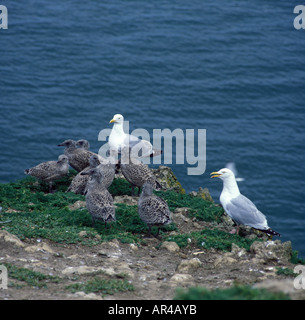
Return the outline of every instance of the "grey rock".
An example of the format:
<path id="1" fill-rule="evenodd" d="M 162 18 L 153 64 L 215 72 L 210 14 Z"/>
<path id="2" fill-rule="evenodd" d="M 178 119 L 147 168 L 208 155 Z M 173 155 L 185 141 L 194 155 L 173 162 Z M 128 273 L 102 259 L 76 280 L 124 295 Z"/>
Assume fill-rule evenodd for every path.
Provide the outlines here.
<path id="1" fill-rule="evenodd" d="M 163 190 L 172 190 L 178 193 L 186 194 L 185 193 L 185 191 L 179 181 L 178 181 L 171 168 L 164 166 L 160 166 L 156 169 L 152 169 L 153 174 L 154 174 L 158 181 L 161 185 Z"/>
<path id="2" fill-rule="evenodd" d="M 202 262 L 197 258 L 193 258 L 189 260 L 184 260 L 178 265 L 177 270 L 178 273 L 190 273 L 202 266 Z"/>
<path id="3" fill-rule="evenodd" d="M 168 241 L 164 241 L 161 246 L 161 248 L 168 250 L 168 251 L 173 253 L 181 251 L 180 250 L 180 249 L 176 242 Z"/>
<path id="4" fill-rule="evenodd" d="M 10 243 L 16 246 L 17 247 L 25 247 L 25 244 L 16 236 L 12 234 L 5 230 L 0 230 L 0 241 L 7 242 L 5 243 Z"/>
<path id="5" fill-rule="evenodd" d="M 250 252 L 254 254 L 256 259 L 260 260 L 263 262 L 268 263 L 272 261 L 282 264 L 288 263 L 290 259 L 292 254 L 292 250 L 291 241 L 283 242 L 279 241 L 281 240 L 277 240 L 275 241 L 267 241 L 263 242 L 257 241 L 253 242 L 253 243 L 250 248 Z"/>
<path id="6" fill-rule="evenodd" d="M 287 278 L 285 279 L 268 279 L 258 283 L 253 286 L 254 288 L 265 289 L 271 292 L 282 292 L 288 295 L 291 299 L 296 300 L 305 300 L 305 290 L 303 289 L 296 289 L 294 285 L 294 278 Z"/>

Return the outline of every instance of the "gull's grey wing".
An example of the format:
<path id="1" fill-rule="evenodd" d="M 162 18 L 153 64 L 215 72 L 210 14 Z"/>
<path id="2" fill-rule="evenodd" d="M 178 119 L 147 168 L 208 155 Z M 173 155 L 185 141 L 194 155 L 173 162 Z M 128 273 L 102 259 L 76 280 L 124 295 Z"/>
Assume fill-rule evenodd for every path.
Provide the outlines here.
<path id="1" fill-rule="evenodd" d="M 140 139 L 138 137 L 131 135 L 126 134 L 126 136 L 124 140 L 124 144 L 129 146 L 132 151 L 133 155 L 139 156 L 139 157 L 151 155 L 150 154 L 153 152 L 151 143 L 149 141 Z"/>
<path id="2" fill-rule="evenodd" d="M 132 135 L 127 134 L 125 135 L 124 144 L 129 146 L 131 148 L 135 146 L 137 144 L 142 141 L 142 140 L 137 137 Z"/>
<path id="3" fill-rule="evenodd" d="M 227 213 L 236 223 L 246 225 L 258 229 L 268 229 L 267 220 L 263 213 L 260 212 L 253 203 L 253 202 L 246 197 L 240 194 L 238 197 L 232 199 L 229 203 L 224 206 L 224 208 Z"/>

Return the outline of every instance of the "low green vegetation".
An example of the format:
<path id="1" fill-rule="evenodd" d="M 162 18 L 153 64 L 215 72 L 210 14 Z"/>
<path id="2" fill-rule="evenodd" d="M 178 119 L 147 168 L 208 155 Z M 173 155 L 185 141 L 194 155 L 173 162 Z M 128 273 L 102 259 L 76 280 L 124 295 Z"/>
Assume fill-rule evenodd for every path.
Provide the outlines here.
<path id="1" fill-rule="evenodd" d="M 84 282 L 78 283 L 73 284 L 66 287 L 66 288 L 73 293 L 80 291 L 87 293 L 85 294 L 92 293 L 97 293 L 102 295 L 113 294 L 117 292 L 134 291 L 133 285 L 129 283 L 127 279 L 105 279 L 97 276 L 93 278 Z"/>
<path id="2" fill-rule="evenodd" d="M 43 238 L 57 243 L 72 244 L 95 245 L 105 241 L 116 239 L 124 243 L 145 243 L 145 235 L 148 229 L 138 215 L 138 209 L 136 205 L 116 204 L 116 222 L 106 225 L 101 222 L 92 227 L 91 217 L 86 208 L 73 209 L 72 205 L 79 201 L 85 201 L 85 197 L 66 191 L 76 173 L 74 170 L 70 170 L 69 174 L 54 185 L 57 193 L 48 194 L 49 186 L 30 177 L 9 184 L 0 184 L 0 205 L 2 209 L 0 213 L 0 228 L 8 231 L 22 240 Z M 180 232 L 174 223 L 162 228 L 161 235 L 162 241 L 175 241 L 181 248 L 191 245 L 201 249 L 215 249 L 225 251 L 231 251 L 232 243 L 249 251 L 251 244 L 259 238 L 249 239 L 222 231 L 217 228 L 217 224 L 222 222 L 223 209 L 213 203 L 202 198 L 172 191 L 156 191 L 156 194 L 166 200 L 172 213 L 178 208 L 188 208 L 188 218 L 194 218 L 198 221 L 212 222 L 213 229 L 206 228 L 199 231 L 194 231 L 187 233 Z M 283 294 L 274 294 L 264 290 L 254 289 L 248 286 L 233 286 L 232 288 L 211 290 L 199 287 L 191 288 L 187 291 L 179 289 L 173 299 L 182 300 L 227 300 L 258 300 L 289 299 Z M 76 282 L 64 288 L 73 293 L 79 291 L 104 295 L 135 290 L 126 277 L 110 279 L 99 274 L 90 279 Z M 28 286 L 39 288 L 45 288 L 49 284 L 67 280 L 8 264 L 4 264 L 8 269 L 10 281 L 9 286 L 21 287 Z M 109 189 L 112 196 L 131 195 L 131 189 L 129 183 L 123 179 L 115 179 Z M 304 264 L 305 260 L 298 257 L 298 253 L 294 251 L 290 262 L 297 264 Z M 278 274 L 285 276 L 294 276 L 293 269 L 277 269 Z M 156 228 L 151 231 L 156 233 Z"/>
<path id="3" fill-rule="evenodd" d="M 8 271 L 9 277 L 10 279 L 14 279 L 20 281 L 21 283 L 17 284 L 13 282 L 10 282 L 9 286 L 17 286 L 15 287 L 21 286 L 24 284 L 30 286 L 40 288 L 46 288 L 48 283 L 57 283 L 61 281 L 62 280 L 58 277 L 47 275 L 25 268 L 15 266 L 11 264 L 6 263 L 3 265 L 5 265 Z"/>
<path id="4" fill-rule="evenodd" d="M 183 247 L 187 246 L 190 242 L 195 243 L 197 247 L 202 248 L 208 249 L 213 248 L 218 249 L 224 251 L 231 251 L 232 243 L 234 243 L 240 247 L 245 249 L 249 252 L 251 244 L 255 241 L 258 241 L 258 239 L 249 239 L 241 237 L 238 235 L 231 234 L 217 229 L 204 229 L 197 232 L 193 232 L 185 234 L 180 234 L 166 237 L 166 241 L 173 241 L 177 243 L 179 247 Z"/>
<path id="5" fill-rule="evenodd" d="M 0 184 L 0 206 L 4 207 L 0 215 L 0 226 L 23 240 L 27 238 L 42 238 L 61 243 L 81 243 L 87 245 L 92 245 L 115 238 L 122 242 L 143 242 L 143 236 L 148 230 L 146 224 L 139 218 L 137 206 L 130 206 L 123 204 L 117 204 L 116 213 L 117 223 L 112 223 L 105 227 L 104 223 L 98 223 L 92 229 L 91 217 L 86 208 L 72 210 L 68 207 L 79 201 L 85 201 L 85 197 L 66 191 L 76 172 L 71 169 L 68 176 L 56 182 L 54 186 L 57 192 L 52 194 L 48 193 L 48 184 L 37 182 L 35 178 L 29 177 L 13 183 Z M 171 191 L 161 191 L 156 193 L 167 201 L 171 210 L 181 207 L 190 207 L 190 217 L 195 217 L 199 220 L 210 221 L 220 221 L 223 210 L 212 203 L 189 195 L 181 194 Z M 109 189 L 113 196 L 131 194 L 130 184 L 125 179 L 115 179 Z M 195 236 L 199 245 L 205 241 L 208 247 L 213 245 L 211 241 L 206 239 L 207 234 Z M 172 224 L 162 228 L 161 235 L 166 235 L 170 231 L 177 230 L 176 225 Z M 172 241 L 178 241 L 180 245 L 188 239 L 178 236 Z M 217 230 L 213 237 L 218 237 Z M 152 233 L 156 232 L 153 227 Z"/>
<path id="6" fill-rule="evenodd" d="M 305 265 L 305 259 L 298 257 L 298 252 L 297 250 L 293 250 L 292 252 L 292 256 L 291 257 L 290 262 L 294 264 L 300 264 Z"/>
<path id="7" fill-rule="evenodd" d="M 205 200 L 200 197 L 194 197 L 186 194 L 182 194 L 171 191 L 157 191 L 156 194 L 166 200 L 170 208 L 173 212 L 177 208 L 186 207 L 190 209 L 190 217 L 196 217 L 198 220 L 210 222 L 214 221 L 219 223 L 224 212 L 222 207 L 217 206 L 213 203 Z"/>
<path id="8" fill-rule="evenodd" d="M 296 277 L 297 275 L 298 274 L 293 272 L 295 271 L 289 268 L 277 268 L 276 274 L 278 275 L 282 275 L 286 277 Z"/>
<path id="9" fill-rule="evenodd" d="M 144 236 L 148 229 L 139 217 L 137 207 L 124 204 L 117 204 L 116 211 L 117 221 L 106 226 L 101 222 L 92 227 L 91 217 L 86 208 L 72 210 L 68 207 L 79 201 L 85 201 L 85 197 L 66 191 L 76 172 L 71 169 L 68 176 L 56 182 L 54 188 L 58 191 L 52 194 L 48 193 L 48 185 L 37 182 L 35 178 L 29 177 L 13 183 L 0 184 L 0 206 L 4 207 L 0 214 L 0 227 L 17 236 L 22 240 L 29 238 L 43 238 L 59 243 L 80 243 L 86 245 L 94 245 L 104 241 L 116 239 L 124 243 L 138 243 L 145 242 Z M 166 200 L 171 211 L 183 207 L 189 208 L 189 218 L 195 218 L 200 221 L 215 222 L 215 227 L 211 229 L 205 229 L 188 233 L 179 233 L 174 223 L 162 228 L 161 235 L 163 240 L 175 241 L 181 248 L 187 246 L 190 242 L 200 248 L 208 249 L 213 248 L 225 251 L 231 251 L 232 242 L 242 248 L 249 250 L 252 243 L 259 238 L 249 239 L 222 231 L 217 228 L 217 222 L 222 222 L 223 208 L 201 198 L 169 191 L 156 191 L 156 194 Z M 131 193 L 130 183 L 123 179 L 115 179 L 109 189 L 113 196 L 123 195 Z M 297 264 L 304 263 L 303 259 L 299 259 L 295 251 L 290 262 Z M 169 235 L 169 231 L 177 231 L 175 235 Z M 151 230 L 154 234 L 157 229 Z"/>
<path id="10" fill-rule="evenodd" d="M 266 291 L 268 290 L 262 289 L 252 288 L 251 286 L 245 285 L 236 285 L 227 289 L 218 289 L 210 290 L 206 288 L 200 287 L 193 287 L 186 290 L 182 289 L 178 289 L 174 298 L 174 300 L 290 300 L 289 296 L 281 292 L 273 293 Z"/>

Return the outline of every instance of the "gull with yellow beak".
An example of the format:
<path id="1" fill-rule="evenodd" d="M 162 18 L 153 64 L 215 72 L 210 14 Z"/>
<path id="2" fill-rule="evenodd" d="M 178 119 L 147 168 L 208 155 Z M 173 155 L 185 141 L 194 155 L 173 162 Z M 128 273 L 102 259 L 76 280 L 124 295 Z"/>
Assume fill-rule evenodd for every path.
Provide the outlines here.
<path id="1" fill-rule="evenodd" d="M 113 123 L 113 127 L 109 137 L 109 144 L 110 150 L 118 152 L 119 154 L 124 147 L 129 147 L 134 156 L 135 155 L 141 157 L 152 157 L 160 154 L 163 152 L 156 152 L 153 148 L 152 144 L 146 140 L 142 140 L 135 136 L 124 133 L 123 123 L 124 125 L 124 117 L 120 114 L 115 114 L 110 122 Z"/>
<path id="2" fill-rule="evenodd" d="M 236 230 L 232 230 L 231 233 L 239 233 L 239 225 L 245 225 L 261 231 L 266 233 L 271 236 L 273 235 L 280 236 L 280 234 L 273 230 L 268 226 L 267 220 L 264 214 L 258 210 L 251 200 L 246 197 L 240 193 L 234 174 L 229 168 L 224 168 L 216 172 L 211 172 L 211 178 L 220 178 L 223 182 L 223 188 L 222 192 L 220 196 L 220 201 L 225 211 L 232 219 L 237 225 Z"/>

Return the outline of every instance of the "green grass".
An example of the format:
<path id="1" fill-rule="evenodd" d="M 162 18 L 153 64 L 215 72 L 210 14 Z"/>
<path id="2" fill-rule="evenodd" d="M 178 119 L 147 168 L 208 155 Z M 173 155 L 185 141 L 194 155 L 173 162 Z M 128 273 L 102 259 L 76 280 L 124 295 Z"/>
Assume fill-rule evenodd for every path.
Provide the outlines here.
<path id="1" fill-rule="evenodd" d="M 71 170 L 68 176 L 57 182 L 54 187 L 59 191 L 52 194 L 48 194 L 48 186 L 42 183 L 37 183 L 36 179 L 29 177 L 19 181 L 7 184 L 0 184 L 0 206 L 4 207 L 0 215 L 0 221 L 7 222 L 0 225 L 0 226 L 23 240 L 27 238 L 43 238 L 59 243 L 80 243 L 86 245 L 94 245 L 104 241 L 116 239 L 124 243 L 136 243 L 143 242 L 143 236 L 148 230 L 146 224 L 139 218 L 137 206 L 130 206 L 123 204 L 117 204 L 116 213 L 117 222 L 109 224 L 105 229 L 104 223 L 97 223 L 93 229 L 91 217 L 86 208 L 71 211 L 68 206 L 79 200 L 85 201 L 85 196 L 65 192 L 76 172 Z M 188 237 L 200 248 L 214 248 L 225 251 L 230 251 L 233 242 L 249 251 L 250 246 L 254 240 L 250 240 L 215 229 L 205 229 L 201 231 L 168 236 L 168 232 L 175 230 L 179 232 L 173 223 L 160 229 L 163 240 L 174 241 L 181 247 L 185 247 L 188 243 Z M 159 191 L 155 193 L 166 200 L 171 211 L 181 207 L 190 208 L 188 217 L 203 221 L 215 222 L 215 228 L 222 219 L 223 209 L 204 199 L 184 194 L 180 194 L 173 191 Z M 131 190 L 129 183 L 122 179 L 115 179 L 109 190 L 113 196 L 125 194 L 130 194 Z M 85 236 L 79 236 L 80 231 L 86 231 Z M 17 210 L 10 212 L 4 212 L 8 209 Z M 155 233 L 156 229 L 151 231 Z"/>
<path id="2" fill-rule="evenodd" d="M 35 178 L 29 177 L 13 183 L 4 184 L 0 184 L 0 206 L 4 207 L 0 215 L 0 221 L 9 222 L 0 225 L 9 232 L 17 236 L 22 240 L 29 238 L 42 238 L 61 243 L 80 243 L 88 245 L 93 245 L 103 241 L 111 240 L 115 238 L 123 242 L 137 242 L 142 241 L 142 235 L 148 231 L 146 224 L 142 222 L 138 215 L 137 206 L 129 206 L 122 204 L 117 204 L 116 214 L 117 222 L 105 228 L 104 223 L 98 223 L 92 229 L 91 217 L 86 209 L 80 209 L 72 211 L 67 207 L 79 200 L 85 201 L 85 196 L 65 192 L 75 174 L 75 170 L 71 170 L 68 176 L 56 182 L 54 188 L 59 191 L 50 195 L 48 192 L 48 185 L 43 183 L 38 183 Z M 189 207 L 191 211 L 190 216 L 207 221 L 218 220 L 222 213 L 222 209 L 200 198 L 196 198 L 186 195 L 178 194 L 172 191 L 156 193 L 167 201 L 171 210 L 180 207 Z M 109 190 L 113 196 L 126 194 L 130 194 L 131 190 L 129 183 L 125 180 L 121 179 L 115 179 Z M 177 230 L 175 225 L 171 224 L 162 228 L 161 234 L 174 230 Z M 80 231 L 86 231 L 86 235 L 82 236 L 78 235 Z M 4 212 L 8 209 L 13 209 L 12 212 Z M 152 232 L 157 232 L 153 228 Z"/>
<path id="3" fill-rule="evenodd" d="M 61 243 L 76 243 L 80 242 L 86 245 L 93 245 L 104 241 L 108 241 L 115 238 L 123 242 L 131 243 L 141 241 L 143 233 L 147 232 L 147 225 L 138 216 L 137 206 L 128 206 L 124 204 L 118 204 L 116 211 L 117 222 L 109 224 L 106 229 L 104 223 L 97 223 L 93 229 L 91 217 L 86 208 L 72 211 L 67 207 L 79 200 L 85 201 L 85 196 L 64 192 L 70 183 L 71 177 L 67 177 L 55 185 L 56 190 L 62 190 L 52 194 L 47 193 L 49 188 L 44 184 L 39 184 L 31 176 L 14 183 L 4 184 L 0 184 L 0 206 L 4 207 L 0 215 L 0 221 L 10 222 L 2 224 L 2 228 L 17 236 L 22 240 L 29 238 L 42 238 Z M 121 179 L 116 179 L 111 187 L 113 196 L 122 194 L 130 190 L 129 183 Z M 164 231 L 176 230 L 174 224 L 163 228 Z M 86 235 L 82 236 L 78 235 L 80 231 L 86 231 Z M 17 212 L 4 212 L 8 209 L 12 209 Z"/>
<path id="4" fill-rule="evenodd" d="M 73 293 L 80 291 L 82 291 L 86 293 L 86 294 L 91 293 L 97 293 L 103 295 L 111 294 L 109 295 L 111 295 L 117 292 L 135 291 L 133 285 L 129 283 L 127 279 L 104 279 L 100 277 L 97 276 L 87 281 L 81 283 L 77 283 L 67 286 L 66 289 L 67 289 Z"/>
<path id="5" fill-rule="evenodd" d="M 247 285 L 236 285 L 232 287 L 227 289 L 217 289 L 211 290 L 201 287 L 192 287 L 187 290 L 181 289 L 177 289 L 174 300 L 291 300 L 288 296 L 281 292 L 277 293 L 271 293 L 264 289 L 259 289 L 253 288 Z"/>
<path id="6" fill-rule="evenodd" d="M 7 263 L 3 264 L 5 265 L 8 271 L 8 275 L 9 279 L 13 279 L 21 281 L 30 286 L 40 288 L 46 288 L 48 283 L 52 282 L 53 283 L 57 283 L 62 280 L 58 277 L 43 274 L 39 272 L 33 271 L 29 269 L 20 267 L 17 267 L 11 264 Z M 16 285 L 12 283 L 11 283 L 10 285 Z"/>
<path id="7" fill-rule="evenodd" d="M 293 250 L 292 252 L 292 256 L 291 257 L 290 262 L 294 264 L 300 264 L 305 265 L 305 259 L 298 257 L 298 252 L 297 250 Z"/>
<path id="8" fill-rule="evenodd" d="M 190 217 L 196 217 L 198 220 L 210 222 L 214 221 L 219 223 L 224 212 L 222 207 L 217 206 L 213 203 L 205 200 L 199 197 L 195 197 L 185 194 L 181 194 L 171 191 L 157 191 L 156 194 L 166 200 L 170 208 L 173 212 L 177 208 L 186 207 L 190 208 Z"/>
<path id="9" fill-rule="evenodd" d="M 255 241 L 258 241 L 258 239 L 250 239 L 244 238 L 238 235 L 232 234 L 216 229 L 206 229 L 196 232 L 186 233 L 188 234 L 182 234 L 171 236 L 166 237 L 165 240 L 169 241 L 173 241 L 177 243 L 181 248 L 185 247 L 189 244 L 188 239 L 191 239 L 191 243 L 195 243 L 199 248 L 203 248 L 208 249 L 213 248 L 218 249 L 224 251 L 231 251 L 232 243 L 234 243 L 240 247 L 245 249 L 249 252 L 251 244 Z"/>
<path id="10" fill-rule="evenodd" d="M 129 182 L 124 179 L 121 179 L 117 178 L 119 179 L 114 179 L 108 190 L 113 195 L 121 196 L 123 195 L 127 195 L 131 196 L 131 186 Z M 137 188 L 136 191 L 137 193 Z"/>
<path id="11" fill-rule="evenodd" d="M 288 268 L 279 268 L 278 266 L 276 273 L 278 275 L 282 275 L 288 277 L 295 277 L 299 274 L 295 273 L 294 272 L 292 269 Z"/>

